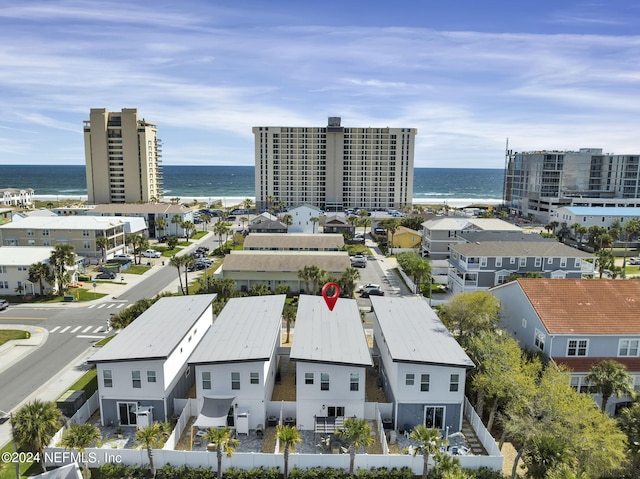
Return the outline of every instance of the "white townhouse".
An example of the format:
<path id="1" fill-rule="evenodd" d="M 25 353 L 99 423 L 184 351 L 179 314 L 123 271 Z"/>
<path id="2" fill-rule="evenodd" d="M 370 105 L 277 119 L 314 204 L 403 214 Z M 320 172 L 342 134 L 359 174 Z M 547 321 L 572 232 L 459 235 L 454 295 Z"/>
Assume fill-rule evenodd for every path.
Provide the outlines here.
<path id="1" fill-rule="evenodd" d="M 29 207 L 33 205 L 34 199 L 34 190 L 31 188 L 0 188 L 0 205 L 5 206 L 14 206 Z"/>
<path id="2" fill-rule="evenodd" d="M 186 397 L 194 382 L 194 374 L 187 361 L 212 324 L 213 318 L 212 304 L 216 294 L 204 295 L 169 297 L 162 298 L 118 334 L 89 359 L 89 363 L 97 365 L 99 401 L 102 425 L 135 426 L 142 427 L 155 420 L 164 421 L 175 415 L 174 399 Z"/>
<path id="3" fill-rule="evenodd" d="M 342 425 L 345 417 L 365 417 L 365 398 L 366 368 L 373 365 L 356 300 L 339 298 L 331 312 L 321 296 L 300 295 L 295 325 L 295 333 L 289 359 L 296 361 L 296 419 L 298 430 L 313 430 L 319 433 L 332 433 Z"/>
<path id="4" fill-rule="evenodd" d="M 378 362 L 385 392 L 393 404 L 393 422 L 396 430 L 409 431 L 418 424 L 451 433 L 460 431 L 462 427 L 466 371 L 475 367 L 474 364 L 423 298 L 371 297 L 375 317 L 374 324 L 374 356 L 378 356 Z"/>
<path id="5" fill-rule="evenodd" d="M 288 226 L 288 233 L 301 233 L 314 234 L 318 232 L 318 228 L 319 220 L 323 213 L 321 209 L 311 205 L 305 204 L 289 209 L 288 214 L 291 215 L 292 220 L 292 224 Z M 315 221 L 311 220 L 315 217 Z"/>
<path id="6" fill-rule="evenodd" d="M 286 295 L 269 295 L 230 299 L 188 361 L 195 370 L 196 388 L 199 415 L 194 425 L 200 427 L 234 426 L 237 433 L 248 433 L 249 429 L 255 429 L 266 424 L 267 403 L 271 400 L 277 369 L 277 354 L 280 343 L 282 316 Z M 234 419 L 232 424 L 228 423 L 227 417 Z M 212 410 L 219 411 L 212 415 Z"/>
<path id="7" fill-rule="evenodd" d="M 53 287 L 44 280 L 42 284 L 43 291 L 40 291 L 40 286 L 39 282 L 32 283 L 29 279 L 29 269 L 31 265 L 41 262 L 48 265 L 53 248 L 51 247 L 31 247 L 31 248 L 12 246 L 0 247 L 0 296 L 25 295 L 32 295 L 44 293 Z"/>
<path id="8" fill-rule="evenodd" d="M 619 221 L 623 228 L 631 219 L 640 220 L 640 207 L 599 207 L 577 206 L 565 206 L 557 209 L 552 218 L 561 225 L 565 223 L 570 230 L 573 237 L 576 232 L 571 228 L 575 223 L 587 228 L 594 226 L 602 227 L 608 230 L 613 226 L 614 222 Z"/>

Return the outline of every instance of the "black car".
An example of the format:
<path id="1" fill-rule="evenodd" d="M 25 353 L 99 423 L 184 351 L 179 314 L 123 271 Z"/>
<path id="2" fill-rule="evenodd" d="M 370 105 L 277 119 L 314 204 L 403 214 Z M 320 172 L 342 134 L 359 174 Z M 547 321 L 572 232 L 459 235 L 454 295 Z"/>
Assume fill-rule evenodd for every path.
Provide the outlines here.
<path id="1" fill-rule="evenodd" d="M 162 236 L 158 238 L 158 242 L 163 243 L 167 242 L 168 236 L 164 235 L 165 236 Z"/>
<path id="2" fill-rule="evenodd" d="M 116 274 L 115 272 L 101 272 L 95 276 L 95 279 L 115 279 L 117 275 Z"/>

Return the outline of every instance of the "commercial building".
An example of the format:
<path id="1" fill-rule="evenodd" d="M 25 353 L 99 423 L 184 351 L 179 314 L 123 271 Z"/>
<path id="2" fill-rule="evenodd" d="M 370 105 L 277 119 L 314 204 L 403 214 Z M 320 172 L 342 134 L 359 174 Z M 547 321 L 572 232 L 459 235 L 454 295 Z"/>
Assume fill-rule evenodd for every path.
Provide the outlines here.
<path id="1" fill-rule="evenodd" d="M 329 117 L 327 127 L 254 127 L 255 143 L 255 189 L 256 205 L 259 210 L 266 209 L 275 204 L 283 203 L 288 207 L 310 204 L 326 211 L 341 211 L 347 208 L 363 208 L 369 210 L 383 210 L 389 208 L 399 208 L 412 203 L 414 151 L 416 128 L 349 128 L 341 126 L 341 117 Z"/>
<path id="2" fill-rule="evenodd" d="M 542 223 L 550 223 L 557 209 L 565 206 L 617 207 L 640 207 L 640 155 L 615 155 L 596 148 L 583 148 L 578 151 L 560 151 L 508 152 L 505 170 L 504 197 L 505 206 L 516 213 Z"/>
<path id="3" fill-rule="evenodd" d="M 84 122 L 86 173 L 88 201 L 95 204 L 104 203 L 123 203 L 146 202 L 159 199 L 162 193 L 161 142 L 157 137 L 157 125 L 143 119 L 139 121 L 137 109 L 124 109 L 119 112 L 110 112 L 105 108 L 90 110 L 90 119 Z"/>

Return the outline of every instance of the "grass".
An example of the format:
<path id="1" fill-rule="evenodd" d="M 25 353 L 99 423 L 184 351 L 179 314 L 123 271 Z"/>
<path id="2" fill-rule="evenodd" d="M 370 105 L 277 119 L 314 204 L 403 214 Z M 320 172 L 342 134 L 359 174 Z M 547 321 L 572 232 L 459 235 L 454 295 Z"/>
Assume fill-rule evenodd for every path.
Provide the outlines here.
<path id="1" fill-rule="evenodd" d="M 97 369 L 94 367 L 86 373 L 77 381 L 73 385 L 69 387 L 69 390 L 84 390 L 87 399 L 91 397 L 98 389 L 97 374 Z"/>
<path id="2" fill-rule="evenodd" d="M 108 337 L 107 337 L 95 343 L 94 344 L 95 347 L 100 347 L 105 345 L 115 337 L 115 335 L 113 335 Z"/>
<path id="3" fill-rule="evenodd" d="M 127 274 L 136 274 L 141 275 L 147 272 L 147 271 L 151 268 L 145 265 L 147 264 L 141 265 L 143 264 L 135 265 L 132 264 L 126 271 Z M 158 260 L 157 258 L 156 261 Z"/>
<path id="4" fill-rule="evenodd" d="M 26 478 L 33 475 L 42 473 L 41 472 L 39 464 L 31 462 L 20 462 L 20 473 L 22 478 Z M 15 479 L 16 476 L 15 471 L 15 463 L 11 462 L 0 462 L 0 479 Z M 12 441 L 9 441 L 0 451 L 0 453 L 8 452 L 13 453 L 14 449 Z"/>
<path id="5" fill-rule="evenodd" d="M 14 340 L 26 339 L 29 337 L 29 333 L 27 331 L 19 330 L 0 330 L 0 346 L 4 344 L 9 341 Z"/>
<path id="6" fill-rule="evenodd" d="M 191 238 L 195 240 L 201 239 L 203 237 L 209 232 L 206 231 L 199 231 L 195 233 Z"/>

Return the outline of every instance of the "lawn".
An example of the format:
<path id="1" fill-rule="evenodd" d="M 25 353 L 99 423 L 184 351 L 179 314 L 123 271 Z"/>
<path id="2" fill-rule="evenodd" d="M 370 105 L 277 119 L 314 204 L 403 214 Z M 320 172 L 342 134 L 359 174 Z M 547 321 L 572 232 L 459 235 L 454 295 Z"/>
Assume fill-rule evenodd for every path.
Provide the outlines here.
<path id="1" fill-rule="evenodd" d="M 0 479 L 16 479 L 15 467 L 15 463 L 2 461 L 0 464 Z M 20 462 L 20 469 L 21 477 L 26 478 L 32 475 L 42 473 L 38 465 L 31 462 Z M 8 442 L 0 451 L 2 453 L 8 452 L 13 453 L 14 449 L 12 442 Z"/>
<path id="2" fill-rule="evenodd" d="M 77 381 L 69 387 L 69 390 L 84 390 L 87 399 L 91 397 L 98 389 L 97 376 L 97 369 L 94 367 L 86 373 Z"/>
<path id="3" fill-rule="evenodd" d="M 140 275 L 145 273 L 151 268 L 145 264 L 141 264 L 135 265 L 132 264 L 126 271 L 127 274 L 136 274 Z M 158 262 L 158 259 L 154 260 Z"/>
<path id="4" fill-rule="evenodd" d="M 0 346 L 9 341 L 13 340 L 26 339 L 29 337 L 29 333 L 27 331 L 19 330 L 0 330 Z"/>
<path id="5" fill-rule="evenodd" d="M 65 295 L 75 297 L 78 302 L 90 301 L 107 296 L 107 294 L 103 293 L 95 293 L 92 288 L 91 290 L 86 288 L 75 288 L 67 290 Z M 49 302 L 54 303 L 63 302 L 64 296 L 56 296 L 51 298 Z"/>
<path id="6" fill-rule="evenodd" d="M 115 335 L 113 335 L 108 337 L 107 337 L 95 343 L 94 344 L 95 347 L 100 347 L 105 345 L 115 337 Z"/>

